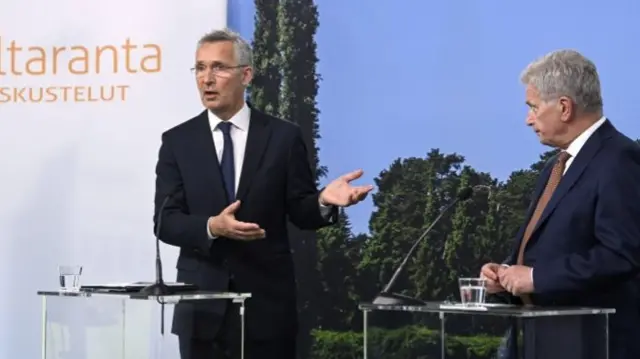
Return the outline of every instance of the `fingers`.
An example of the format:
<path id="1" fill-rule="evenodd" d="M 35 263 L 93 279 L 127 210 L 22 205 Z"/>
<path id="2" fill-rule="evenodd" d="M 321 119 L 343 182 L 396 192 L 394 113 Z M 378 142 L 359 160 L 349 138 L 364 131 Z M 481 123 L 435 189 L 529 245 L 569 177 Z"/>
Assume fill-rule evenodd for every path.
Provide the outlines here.
<path id="1" fill-rule="evenodd" d="M 366 196 L 373 188 L 373 186 L 372 185 L 368 185 L 366 186 L 358 186 L 354 188 L 354 192 L 359 195 Z"/>
<path id="2" fill-rule="evenodd" d="M 513 283 L 508 282 L 510 283 L 506 283 L 504 287 L 506 291 L 510 293 L 515 296 L 522 294 L 522 293 L 517 286 Z"/>
<path id="3" fill-rule="evenodd" d="M 265 238 L 266 232 L 258 224 L 254 223 L 242 222 L 235 219 L 235 212 L 240 208 L 240 201 L 236 201 L 221 211 L 221 214 L 212 218 L 209 225 L 210 229 L 213 234 L 231 239 L 244 240 L 252 240 Z"/>
<path id="4" fill-rule="evenodd" d="M 245 240 L 253 240 L 265 238 L 266 234 L 265 229 L 260 228 L 259 224 L 236 221 L 232 221 L 230 224 L 230 229 L 231 235 L 234 239 Z"/>
<path id="5" fill-rule="evenodd" d="M 231 234 L 232 238 L 239 240 L 247 241 L 263 239 L 266 235 L 266 233 L 263 229 L 259 229 L 258 230 L 246 231 L 244 232 L 240 231 L 236 231 Z"/>
<path id="6" fill-rule="evenodd" d="M 510 269 L 512 268 L 506 268 L 503 270 L 499 270 L 497 274 L 499 280 L 502 285 L 504 286 L 504 281 L 508 280 L 512 271 Z"/>
<path id="7" fill-rule="evenodd" d="M 354 204 L 363 200 L 367 195 L 367 193 L 354 192 L 349 195 L 349 202 L 350 204 Z"/>
<path id="8" fill-rule="evenodd" d="M 503 273 L 505 273 L 503 272 L 509 268 L 504 266 L 499 266 L 497 269 L 496 274 L 497 272 L 498 277 Z"/>
<path id="9" fill-rule="evenodd" d="M 363 170 L 361 169 L 354 171 L 341 176 L 341 178 L 348 182 L 350 182 L 361 177 L 363 174 Z"/>
<path id="10" fill-rule="evenodd" d="M 237 200 L 225 208 L 222 212 L 224 214 L 232 214 L 236 213 L 240 206 L 240 202 L 241 201 Z"/>
<path id="11" fill-rule="evenodd" d="M 508 292 L 514 295 L 520 294 L 516 292 L 516 279 L 514 275 L 514 271 L 510 268 L 506 268 L 500 272 L 498 276 L 500 285 Z"/>
<path id="12" fill-rule="evenodd" d="M 481 267 L 480 277 L 486 280 L 486 289 L 489 294 L 493 294 L 498 293 L 504 291 L 504 288 L 500 284 L 497 272 L 498 272 L 499 265 L 495 263 L 487 263 Z"/>
<path id="13" fill-rule="evenodd" d="M 520 266 L 505 266 L 493 263 L 487 263 L 481 269 L 481 276 L 487 280 L 487 290 L 489 293 L 494 292 L 506 291 L 514 295 L 521 295 L 530 291 L 526 278 L 522 277 L 527 273 L 523 272 L 524 267 Z"/>
<path id="14" fill-rule="evenodd" d="M 500 284 L 500 286 L 504 288 L 507 292 L 509 292 L 513 294 L 512 289 L 512 283 L 511 285 L 510 281 L 502 281 L 501 279 Z"/>
<path id="15" fill-rule="evenodd" d="M 258 224 L 245 222 L 234 220 L 230 225 L 231 229 L 236 231 L 243 232 L 251 231 L 260 229 L 260 227 Z"/>
<path id="16" fill-rule="evenodd" d="M 368 186 L 360 186 L 352 188 L 350 195 L 349 194 L 350 203 L 356 203 L 361 201 L 365 199 L 370 191 L 374 188 L 370 185 Z"/>
<path id="17" fill-rule="evenodd" d="M 496 282 L 499 280 L 498 275 L 494 272 L 490 270 L 483 267 L 481 271 L 481 276 L 489 280 Z"/>
<path id="18" fill-rule="evenodd" d="M 499 283 L 499 282 L 489 279 L 486 280 L 486 285 L 487 291 L 489 294 L 493 294 L 498 293 L 504 291 L 504 289 Z"/>
<path id="19" fill-rule="evenodd" d="M 484 265 L 481 269 L 481 276 L 493 281 L 498 281 L 499 278 L 498 275 L 496 265 L 493 263 L 489 263 Z"/>

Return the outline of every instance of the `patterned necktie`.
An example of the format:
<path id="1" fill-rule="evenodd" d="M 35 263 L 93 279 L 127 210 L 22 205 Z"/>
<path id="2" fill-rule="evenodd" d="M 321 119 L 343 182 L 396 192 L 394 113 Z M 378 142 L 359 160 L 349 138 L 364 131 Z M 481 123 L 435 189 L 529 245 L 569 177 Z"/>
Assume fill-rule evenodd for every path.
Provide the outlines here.
<path id="1" fill-rule="evenodd" d="M 234 159 L 233 142 L 230 133 L 232 124 L 228 122 L 219 122 L 218 127 L 223 134 L 224 141 L 222 157 L 220 162 L 220 166 L 229 202 L 235 201 L 235 172 Z"/>
<path id="2" fill-rule="evenodd" d="M 545 208 L 550 200 L 564 173 L 566 162 L 572 156 L 563 150 L 558 156 L 556 162 L 553 167 L 543 192 L 539 198 L 535 209 L 526 228 L 521 242 L 517 259 L 517 264 L 522 265 L 523 263 L 524 250 L 528 241 L 531 237 L 532 233 L 538 222 Z M 525 304 L 531 304 L 530 296 L 524 294 L 521 298 Z"/>

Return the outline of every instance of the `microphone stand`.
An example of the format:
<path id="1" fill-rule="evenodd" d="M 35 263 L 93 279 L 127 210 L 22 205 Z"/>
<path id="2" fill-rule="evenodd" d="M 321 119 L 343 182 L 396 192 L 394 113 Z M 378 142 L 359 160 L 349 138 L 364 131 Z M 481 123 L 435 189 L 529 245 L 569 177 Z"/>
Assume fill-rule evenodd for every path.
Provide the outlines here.
<path id="1" fill-rule="evenodd" d="M 155 300 L 161 305 L 160 328 L 161 335 L 164 335 L 165 329 L 165 302 L 158 297 L 174 294 L 176 292 L 164 283 L 163 276 L 162 263 L 160 253 L 160 232 L 164 209 L 173 194 L 170 194 L 165 197 L 158 212 L 157 223 L 155 230 L 156 248 L 155 271 L 156 276 L 155 283 L 141 289 L 139 293 L 146 296 L 152 296 L 158 298 Z"/>
<path id="2" fill-rule="evenodd" d="M 438 222 L 447 211 L 460 201 L 468 200 L 473 193 L 473 188 L 464 188 L 452 202 L 447 205 L 413 245 L 403 260 L 394 273 L 392 277 L 382 291 L 375 298 L 372 303 L 380 305 L 392 305 L 413 306 L 426 305 L 425 301 L 415 298 L 396 293 L 392 293 L 391 290 L 401 272 L 402 272 L 408 261 L 421 242 Z"/>
<path id="3" fill-rule="evenodd" d="M 156 239 L 156 248 L 155 271 L 156 276 L 155 283 L 140 290 L 140 294 L 151 296 L 161 296 L 173 294 L 175 291 L 164 283 L 163 276 L 162 263 L 160 253 L 160 241 L 159 237 L 164 209 L 169 200 L 172 196 L 170 195 L 165 197 L 159 211 L 155 235 Z"/>

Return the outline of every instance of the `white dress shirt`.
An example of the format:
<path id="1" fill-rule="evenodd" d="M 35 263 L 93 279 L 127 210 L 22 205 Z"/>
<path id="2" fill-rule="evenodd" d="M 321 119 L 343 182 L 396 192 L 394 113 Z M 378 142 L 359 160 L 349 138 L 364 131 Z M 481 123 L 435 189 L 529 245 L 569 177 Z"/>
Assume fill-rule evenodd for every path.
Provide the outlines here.
<path id="1" fill-rule="evenodd" d="M 603 116 L 596 122 L 583 132 L 575 139 L 571 143 L 567 148 L 566 151 L 571 157 L 567 160 L 563 174 L 565 174 L 572 163 L 574 159 L 578 154 L 587 141 L 595 132 L 607 119 Z"/>
<path id="2" fill-rule="evenodd" d="M 250 121 L 251 111 L 246 102 L 241 109 L 226 122 L 231 122 L 230 135 L 233 143 L 235 184 L 235 192 L 237 192 L 243 165 L 248 135 Z M 213 140 L 215 145 L 218 162 L 221 162 L 224 148 L 224 139 L 222 131 L 218 128 L 218 124 L 224 121 L 210 111 L 208 111 L 208 119 L 213 136 Z M 322 217 L 328 218 L 331 214 L 331 207 L 319 204 Z M 207 232 L 209 239 L 215 239 L 210 230 L 209 223 L 207 223 Z M 211 165 L 214 166 L 213 162 Z"/>
<path id="3" fill-rule="evenodd" d="M 231 123 L 230 134 L 233 144 L 234 163 L 235 183 L 235 192 L 237 193 L 238 186 L 242 169 L 246 146 L 250 120 L 250 109 L 245 102 L 241 110 L 229 119 L 227 122 Z M 208 110 L 208 117 L 211 130 L 213 134 L 213 140 L 215 145 L 217 157 L 219 162 L 221 161 L 224 148 L 224 143 L 223 132 L 218 128 L 218 124 L 224 121 Z"/>

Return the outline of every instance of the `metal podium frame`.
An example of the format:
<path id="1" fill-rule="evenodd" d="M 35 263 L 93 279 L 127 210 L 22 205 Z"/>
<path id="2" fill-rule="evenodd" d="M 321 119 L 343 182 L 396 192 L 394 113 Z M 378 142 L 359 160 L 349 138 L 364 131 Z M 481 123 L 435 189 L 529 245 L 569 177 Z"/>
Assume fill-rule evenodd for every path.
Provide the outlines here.
<path id="1" fill-rule="evenodd" d="M 441 351 L 440 355 L 442 359 L 446 358 L 446 334 L 445 330 L 446 314 L 465 315 L 482 315 L 489 316 L 506 317 L 514 319 L 529 319 L 545 317 L 600 315 L 604 315 L 606 324 L 605 335 L 607 354 L 605 359 L 609 359 L 609 332 L 608 327 L 610 314 L 615 314 L 616 310 L 611 308 L 564 307 L 553 307 L 519 306 L 510 304 L 490 303 L 486 303 L 477 307 L 465 306 L 460 303 L 452 302 L 426 302 L 425 305 L 397 305 L 375 304 L 365 302 L 360 304 L 359 308 L 363 313 L 363 358 L 368 359 L 368 355 L 367 351 L 368 343 L 367 333 L 368 327 L 368 312 L 380 311 L 420 312 L 425 313 L 438 313 L 440 321 L 440 345 Z"/>
<path id="2" fill-rule="evenodd" d="M 196 291 L 160 296 L 154 296 L 146 295 L 134 292 L 121 292 L 87 291 L 81 290 L 79 291 L 43 290 L 36 293 L 42 297 L 42 330 L 41 355 L 42 359 L 46 359 L 47 349 L 47 301 L 48 297 L 65 297 L 76 298 L 109 297 L 114 299 L 127 300 L 150 301 L 158 302 L 161 305 L 168 304 L 173 305 L 183 300 L 232 300 L 232 302 L 240 305 L 239 310 L 241 325 L 241 358 L 244 358 L 245 348 L 245 301 L 251 297 L 251 293 L 220 292 L 200 291 Z M 161 318 L 162 326 L 164 323 L 164 317 Z"/>

